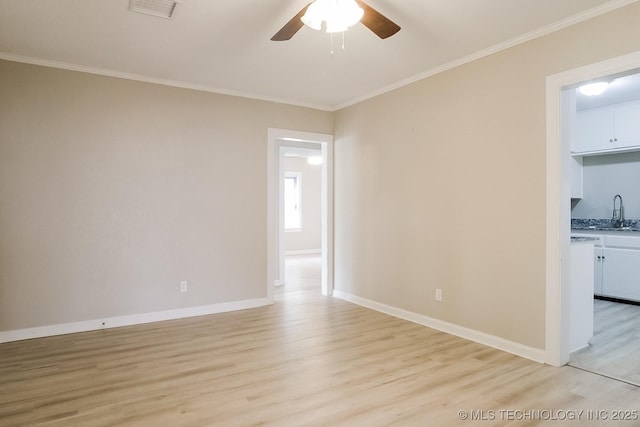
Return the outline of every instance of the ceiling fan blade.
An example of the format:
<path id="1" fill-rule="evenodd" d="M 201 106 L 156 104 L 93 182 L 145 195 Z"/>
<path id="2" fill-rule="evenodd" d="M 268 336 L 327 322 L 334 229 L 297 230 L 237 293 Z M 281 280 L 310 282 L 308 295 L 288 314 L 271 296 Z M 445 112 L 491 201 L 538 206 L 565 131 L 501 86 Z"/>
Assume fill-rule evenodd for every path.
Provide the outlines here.
<path id="1" fill-rule="evenodd" d="M 271 39 L 273 41 L 283 41 L 290 40 L 304 25 L 301 19 L 304 14 L 311 3 L 309 3 L 296 15 L 281 28 Z"/>
<path id="2" fill-rule="evenodd" d="M 360 0 L 356 0 L 359 6 L 365 11 L 361 21 L 365 26 L 382 39 L 385 39 L 397 33 L 402 28 L 379 12 Z"/>

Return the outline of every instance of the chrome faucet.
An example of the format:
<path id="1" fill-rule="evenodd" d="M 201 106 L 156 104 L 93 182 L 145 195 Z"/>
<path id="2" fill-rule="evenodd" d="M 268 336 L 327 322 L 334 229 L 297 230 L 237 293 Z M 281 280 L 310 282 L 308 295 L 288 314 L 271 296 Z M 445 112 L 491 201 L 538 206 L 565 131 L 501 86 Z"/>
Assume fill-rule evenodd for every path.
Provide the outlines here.
<path id="1" fill-rule="evenodd" d="M 613 204 L 612 223 L 613 227 L 618 228 L 623 227 L 624 219 L 624 210 L 623 203 L 621 195 L 618 194 L 613 197 Z M 616 209 L 616 200 L 619 199 L 619 207 L 620 208 Z"/>

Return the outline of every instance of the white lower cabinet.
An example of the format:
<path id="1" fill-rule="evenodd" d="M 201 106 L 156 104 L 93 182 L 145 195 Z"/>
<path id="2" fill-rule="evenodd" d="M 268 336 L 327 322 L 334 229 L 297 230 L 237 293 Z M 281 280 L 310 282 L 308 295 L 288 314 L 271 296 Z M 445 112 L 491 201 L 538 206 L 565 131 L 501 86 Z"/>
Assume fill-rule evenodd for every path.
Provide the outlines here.
<path id="1" fill-rule="evenodd" d="M 594 295 L 630 300 L 640 301 L 640 236 L 635 233 L 631 235 L 627 233 L 599 235 L 592 234 L 587 236 L 597 238 L 594 248 Z"/>
<path id="2" fill-rule="evenodd" d="M 640 301 L 640 250 L 630 249 L 606 248 L 599 248 L 602 253 L 602 261 L 598 263 L 596 258 L 596 268 L 595 272 L 597 275 L 598 269 L 597 264 L 600 264 L 601 274 L 602 295 L 618 298 L 635 300 Z M 596 281 L 596 295 L 597 293 L 597 278 Z"/>
<path id="3" fill-rule="evenodd" d="M 603 247 L 595 247 L 594 250 L 594 295 L 603 295 L 603 266 L 604 262 L 603 257 Z"/>
<path id="4" fill-rule="evenodd" d="M 593 272 L 594 274 L 592 253 L 594 252 L 593 242 L 571 243 L 570 251 L 569 266 L 570 270 L 569 293 L 569 344 L 570 352 L 576 351 L 588 346 L 589 342 L 593 338 L 594 312 L 594 300 L 592 288 L 592 284 L 594 281 Z"/>

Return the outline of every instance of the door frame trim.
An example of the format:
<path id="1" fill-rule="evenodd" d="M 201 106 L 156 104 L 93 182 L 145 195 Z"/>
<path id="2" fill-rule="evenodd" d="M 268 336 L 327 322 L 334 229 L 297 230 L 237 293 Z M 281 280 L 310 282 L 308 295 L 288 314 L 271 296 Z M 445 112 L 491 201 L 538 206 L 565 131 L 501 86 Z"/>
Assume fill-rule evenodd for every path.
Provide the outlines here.
<path id="1" fill-rule="evenodd" d="M 569 265 L 571 204 L 570 199 L 570 143 L 562 138 L 561 103 L 561 93 L 563 88 L 575 86 L 582 82 L 640 68 L 640 51 L 552 75 L 546 77 L 546 166 L 547 170 L 546 199 L 546 304 L 545 343 L 546 363 L 555 366 L 561 366 L 569 362 L 568 327 L 568 311 Z"/>
<path id="2" fill-rule="evenodd" d="M 309 148 L 310 144 L 320 149 L 323 160 L 322 167 L 321 202 L 322 210 L 321 214 L 322 230 L 321 240 L 322 254 L 322 294 L 327 296 L 333 293 L 334 261 L 333 190 L 333 135 L 272 128 L 268 128 L 268 142 L 267 215 L 267 299 L 273 303 L 274 286 L 284 283 L 284 227 L 282 179 L 284 175 L 282 147 Z"/>

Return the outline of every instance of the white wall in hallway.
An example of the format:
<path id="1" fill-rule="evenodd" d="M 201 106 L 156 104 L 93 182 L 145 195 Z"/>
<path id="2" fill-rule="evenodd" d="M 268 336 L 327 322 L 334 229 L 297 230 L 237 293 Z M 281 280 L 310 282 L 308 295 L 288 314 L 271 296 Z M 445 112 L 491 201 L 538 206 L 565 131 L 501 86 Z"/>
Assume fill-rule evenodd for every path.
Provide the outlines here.
<path id="1" fill-rule="evenodd" d="M 302 217 L 301 222 L 301 230 L 297 231 L 285 232 L 285 252 L 291 253 L 295 253 L 315 251 L 320 252 L 321 244 L 321 166 L 308 165 L 306 157 L 294 157 L 285 157 L 285 172 L 297 172 L 301 173 L 301 206 L 302 204 L 301 213 Z M 319 149 L 317 154 L 320 155 Z"/>

